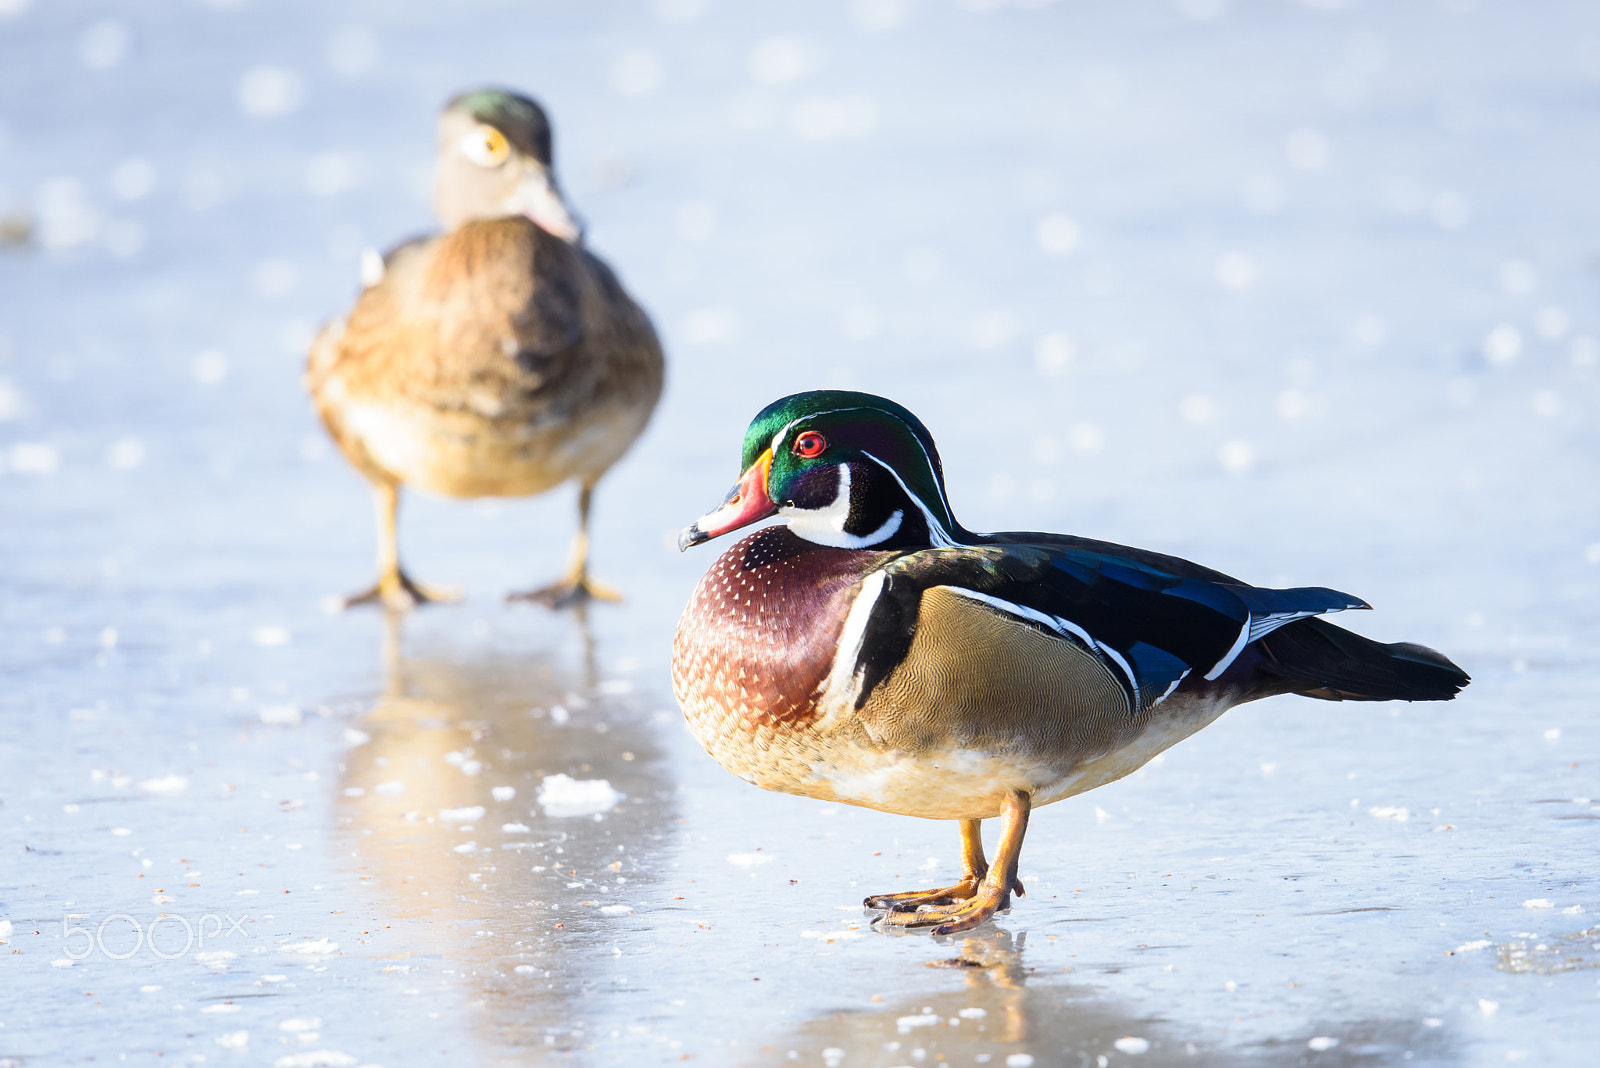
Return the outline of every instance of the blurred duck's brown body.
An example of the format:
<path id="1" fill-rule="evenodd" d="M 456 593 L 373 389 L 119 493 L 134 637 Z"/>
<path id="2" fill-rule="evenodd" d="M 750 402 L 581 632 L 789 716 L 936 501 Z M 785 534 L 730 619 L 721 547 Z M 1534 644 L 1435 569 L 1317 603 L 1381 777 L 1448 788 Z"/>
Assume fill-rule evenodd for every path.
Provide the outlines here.
<path id="1" fill-rule="evenodd" d="M 661 347 L 648 318 L 622 287 L 608 266 L 582 246 L 580 229 L 561 198 L 550 169 L 549 132 L 542 112 L 531 100 L 485 90 L 452 100 L 441 117 L 437 207 L 449 231 L 401 245 L 389 253 L 346 319 L 324 329 L 311 348 L 306 384 L 315 408 L 336 444 L 376 490 L 380 536 L 378 583 L 345 603 L 379 602 L 392 609 L 451 596 L 414 583 L 400 567 L 394 526 L 399 486 L 408 485 L 455 498 L 533 495 L 570 480 L 578 482 L 580 523 L 567 575 L 551 587 L 518 595 L 556 606 L 595 596 L 616 597 L 587 576 L 588 522 L 593 487 L 642 432 L 660 396 L 664 372 Z"/>

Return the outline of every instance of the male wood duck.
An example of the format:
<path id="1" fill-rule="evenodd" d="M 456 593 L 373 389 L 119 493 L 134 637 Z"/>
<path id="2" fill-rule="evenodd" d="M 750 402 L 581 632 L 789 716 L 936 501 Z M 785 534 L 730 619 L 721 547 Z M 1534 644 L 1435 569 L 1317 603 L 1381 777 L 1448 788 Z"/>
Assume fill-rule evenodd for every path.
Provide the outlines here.
<path id="1" fill-rule="evenodd" d="M 1419 644 L 1380 644 L 1314 617 L 1369 605 L 1357 598 L 1325 588 L 1262 589 L 1176 557 L 1072 536 L 1026 532 L 975 534 L 955 521 L 933 438 L 916 416 L 890 400 L 858 392 L 816 391 L 785 397 L 758 413 L 744 437 L 741 478 L 724 503 L 681 533 L 682 549 L 775 515 L 788 519 L 735 543 L 706 573 L 678 622 L 672 677 L 690 729 L 718 763 L 763 788 L 915 816 L 961 821 L 963 875 L 948 888 L 867 897 L 882 924 L 951 933 L 974 928 L 1023 892 L 1016 869 L 1030 810 L 1121 778 L 1238 704 L 1287 692 L 1327 700 L 1450 700 L 1470 679 L 1446 657 Z M 984 858 L 979 821 L 998 815 L 1002 829 L 993 865 Z"/>
<path id="2" fill-rule="evenodd" d="M 346 320 L 325 327 L 310 351 L 306 388 L 335 443 L 375 488 L 379 528 L 378 581 L 344 604 L 375 603 L 398 610 L 456 595 L 415 583 L 399 565 L 395 514 L 402 483 L 458 498 L 533 495 L 572 479 L 579 484 L 579 523 L 567 574 L 552 586 L 510 596 L 558 606 L 618 595 L 590 579 L 587 566 L 589 517 L 594 486 L 644 429 L 662 389 L 663 353 L 651 324 L 605 263 L 583 247 L 581 228 L 562 197 L 552 170 L 552 134 L 544 111 L 530 98 L 489 88 L 456 96 L 440 113 L 434 206 L 447 232 L 402 243 L 364 271 L 367 286 Z"/>

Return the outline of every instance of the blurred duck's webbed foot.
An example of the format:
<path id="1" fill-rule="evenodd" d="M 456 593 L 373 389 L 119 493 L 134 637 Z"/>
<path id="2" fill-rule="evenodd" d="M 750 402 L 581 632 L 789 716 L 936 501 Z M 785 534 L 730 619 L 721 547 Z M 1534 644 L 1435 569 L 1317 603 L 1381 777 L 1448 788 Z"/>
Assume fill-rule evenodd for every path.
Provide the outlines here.
<path id="1" fill-rule="evenodd" d="M 390 612 L 404 613 L 426 603 L 447 603 L 461 600 L 461 590 L 453 587 L 426 586 L 413 580 L 402 571 L 383 574 L 373 586 L 341 599 L 340 608 L 345 609 L 363 605 L 377 605 Z"/>
<path id="2" fill-rule="evenodd" d="M 536 589 L 509 593 L 506 598 L 508 602 L 526 601 L 541 604 L 553 610 L 576 607 L 595 601 L 621 602 L 622 596 L 619 591 L 601 584 L 590 578 L 586 571 L 570 572 L 559 581 L 551 585 Z"/>

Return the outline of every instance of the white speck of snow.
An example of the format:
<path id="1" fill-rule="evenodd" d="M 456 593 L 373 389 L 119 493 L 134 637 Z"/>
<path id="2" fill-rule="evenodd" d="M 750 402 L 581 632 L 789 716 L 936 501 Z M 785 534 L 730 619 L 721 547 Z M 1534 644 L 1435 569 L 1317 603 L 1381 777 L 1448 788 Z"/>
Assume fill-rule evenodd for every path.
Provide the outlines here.
<path id="1" fill-rule="evenodd" d="M 346 744 L 353 747 L 363 745 L 371 741 L 371 734 L 356 728 L 346 728 L 343 733 L 343 737 Z"/>
<path id="2" fill-rule="evenodd" d="M 1269 174 L 1254 175 L 1246 181 L 1241 194 L 1243 202 L 1248 209 L 1262 215 L 1274 214 L 1282 209 L 1287 199 L 1283 184 L 1278 178 Z"/>
<path id="3" fill-rule="evenodd" d="M 610 83 L 614 92 L 624 97 L 639 97 L 651 94 L 661 86 L 664 78 L 664 69 L 658 57 L 645 49 L 631 49 L 616 56 L 610 67 Z"/>
<path id="4" fill-rule="evenodd" d="M 1373 806 L 1368 809 L 1368 814 L 1376 818 L 1401 822 L 1407 821 L 1410 815 L 1409 810 L 1403 807 L 1387 806 Z"/>
<path id="5" fill-rule="evenodd" d="M 682 330 L 685 341 L 691 344 L 712 344 L 733 339 L 739 331 L 739 320 L 736 314 L 730 310 L 722 308 L 704 308 L 689 312 L 683 319 Z M 565 708 L 558 717 L 557 706 L 551 709 L 552 719 L 558 723 L 565 722 Z"/>
<path id="6" fill-rule="evenodd" d="M 260 722 L 266 725 L 293 726 L 301 723 L 303 716 L 302 710 L 296 705 L 271 705 L 260 707 L 258 714 Z"/>
<path id="7" fill-rule="evenodd" d="M 1498 275 L 1501 288 L 1509 295 L 1525 295 L 1532 292 L 1537 286 L 1538 279 L 1536 270 L 1528 261 L 1520 259 L 1512 259 L 1503 263 L 1499 269 Z"/>
<path id="8" fill-rule="evenodd" d="M 117 66 L 125 57 L 131 42 L 131 34 L 126 24 L 113 20 L 103 20 L 93 24 L 84 31 L 79 42 L 79 56 L 84 65 L 91 69 L 107 69 Z"/>
<path id="9" fill-rule="evenodd" d="M 249 1038 L 249 1032 L 245 1030 L 226 1032 L 216 1037 L 216 1043 L 224 1048 L 235 1049 L 242 1049 L 247 1047 Z"/>
<path id="10" fill-rule="evenodd" d="M 741 853 L 737 854 L 730 854 L 727 858 L 728 862 L 736 866 L 746 868 L 753 868 L 771 861 L 773 856 L 762 853 Z"/>
<path id="11" fill-rule="evenodd" d="M 287 629 L 280 626 L 260 626 L 254 631 L 253 638 L 256 645 L 263 647 L 276 647 L 288 644 L 291 640 L 291 634 Z"/>
<path id="12" fill-rule="evenodd" d="M 459 808 L 449 809 L 440 809 L 439 819 L 449 822 L 473 822 L 482 818 L 486 814 L 485 806 L 464 806 Z"/>
<path id="13" fill-rule="evenodd" d="M 1081 241 L 1081 229 L 1076 220 L 1062 213 L 1052 212 L 1041 217 L 1035 228 L 1035 238 L 1040 248 L 1048 255 L 1055 257 L 1065 257 L 1076 251 Z"/>
<path id="14" fill-rule="evenodd" d="M 1495 1001 L 1487 999 L 1479 999 L 1477 1004 L 1482 1015 L 1486 1017 L 1494 1015 L 1497 1011 L 1499 1007 L 1499 1003 Z"/>
<path id="15" fill-rule="evenodd" d="M 1015 1053 L 1007 1056 L 1005 1062 L 1008 1068 L 1029 1068 L 1033 1065 L 1035 1060 L 1032 1055 L 1024 1053 Z"/>
<path id="16" fill-rule="evenodd" d="M 900 1033 L 906 1033 L 915 1028 L 937 1025 L 942 1018 L 936 1014 L 906 1015 L 896 1019 L 896 1024 Z"/>
<path id="17" fill-rule="evenodd" d="M 1329 162 L 1331 150 L 1328 140 L 1321 132 L 1310 128 L 1301 128 L 1291 133 L 1286 139 L 1284 148 L 1286 157 L 1291 166 L 1301 170 L 1313 171 L 1323 169 Z"/>
<path id="18" fill-rule="evenodd" d="M 0 920 L 0 943 L 7 941 L 11 937 L 13 929 L 13 925 L 12 921 L 6 920 Z"/>
<path id="19" fill-rule="evenodd" d="M 174 902 L 177 899 L 171 895 L 160 893 L 152 895 L 151 902 L 154 904 L 165 904 Z"/>
<path id="20" fill-rule="evenodd" d="M 318 1050 L 287 1055 L 277 1058 L 273 1063 L 275 1068 L 346 1068 L 357 1063 L 357 1059 L 341 1052 L 326 1050 Z"/>
<path id="21" fill-rule="evenodd" d="M 1551 900 L 1542 898 L 1527 899 L 1523 903 L 1524 909 L 1537 910 L 1550 909 L 1556 906 Z"/>
<path id="22" fill-rule="evenodd" d="M 1423 1025 L 1430 1028 L 1436 1028 L 1443 1026 L 1443 1021 L 1441 1018 L 1429 1017 L 1422 1020 Z"/>
<path id="23" fill-rule="evenodd" d="M 1582 905 L 1573 905 L 1562 910 L 1563 914 L 1567 914 L 1572 915 L 1581 914 L 1585 911 Z"/>
<path id="24" fill-rule="evenodd" d="M 324 938 L 320 940 L 289 943 L 284 944 L 279 947 L 282 951 L 309 956 L 325 956 L 335 954 L 339 949 L 339 944 Z"/>
<path id="25" fill-rule="evenodd" d="M 503 833 L 528 833 L 530 829 L 528 826 L 519 822 L 504 823 L 501 828 Z"/>
<path id="26" fill-rule="evenodd" d="M 1041 336 L 1036 343 L 1034 353 L 1035 363 L 1039 370 L 1048 375 L 1059 374 L 1071 364 L 1076 357 L 1077 349 L 1075 342 L 1069 335 L 1059 332 L 1053 332 Z"/>
<path id="27" fill-rule="evenodd" d="M 279 1030 L 286 1032 L 296 1032 L 317 1031 L 321 1029 L 322 1023 L 321 1018 L 310 1017 L 308 1018 L 291 1018 L 283 1020 L 279 1025 Z"/>
<path id="28" fill-rule="evenodd" d="M 305 94 L 303 79 L 296 73 L 282 68 L 264 66 L 251 69 L 241 76 L 237 90 L 237 100 L 241 110 L 247 114 L 259 116 L 275 116 L 291 113 L 304 104 Z"/>
<path id="29" fill-rule="evenodd" d="M 811 73 L 819 64 L 820 58 L 807 42 L 795 37 L 781 36 L 763 39 L 754 46 L 747 61 L 747 69 L 752 78 L 765 84 L 776 85 L 801 79 Z"/>
<path id="30" fill-rule="evenodd" d="M 1534 318 L 1535 331 L 1545 340 L 1558 341 L 1567 334 L 1571 325 L 1570 317 L 1565 310 L 1557 306 L 1546 306 L 1536 312 Z"/>
<path id="31" fill-rule="evenodd" d="M 1105 447 L 1105 434 L 1097 424 L 1090 422 L 1080 422 L 1072 426 L 1068 433 L 1068 443 L 1072 450 L 1079 455 L 1091 455 L 1099 452 Z"/>
<path id="32" fill-rule="evenodd" d="M 214 350 L 207 350 L 195 356 L 191 363 L 191 375 L 198 382 L 204 385 L 216 385 L 227 378 L 229 370 L 227 359 L 221 352 Z"/>
<path id="33" fill-rule="evenodd" d="M 129 836 L 132 832 L 129 828 L 121 827 L 111 829 L 111 833 L 116 836 L 123 837 Z"/>
<path id="34" fill-rule="evenodd" d="M 59 958 L 51 961 L 51 965 L 58 968 L 67 967 L 72 967 L 75 962 L 69 958 Z"/>
<path id="35" fill-rule="evenodd" d="M 346 797 L 356 798 L 364 796 L 366 792 L 363 787 L 355 786 L 343 789 L 343 795 Z"/>
<path id="36" fill-rule="evenodd" d="M 795 134 L 803 140 L 819 142 L 840 138 L 862 138 L 871 134 L 876 127 L 878 119 L 877 105 L 870 97 L 860 94 L 847 94 L 835 97 L 819 96 L 807 96 L 796 102 L 791 112 L 791 125 Z"/>
<path id="37" fill-rule="evenodd" d="M 966 1007 L 958 1011 L 958 1016 L 965 1019 L 981 1019 L 987 1017 L 987 1010 L 980 1007 Z"/>
<path id="38" fill-rule="evenodd" d="M 1483 340 L 1482 350 L 1485 357 L 1492 365 L 1501 366 L 1509 364 L 1519 356 L 1523 347 L 1523 340 L 1520 330 L 1512 324 L 1502 323 L 1493 328 Z"/>
<path id="39" fill-rule="evenodd" d="M 12 445 L 9 451 L 9 465 L 12 470 L 20 474 L 28 474 L 46 476 L 55 474 L 60 466 L 60 456 L 56 447 L 47 443 L 27 442 L 20 442 Z"/>
<path id="40" fill-rule="evenodd" d="M 709 8 L 709 0 L 651 0 L 651 7 L 657 18 L 666 23 L 678 23 L 692 21 L 703 16 Z"/>
<path id="41" fill-rule="evenodd" d="M 1550 742 L 1559 741 L 1562 732 L 1559 727 L 1547 728 L 1543 733 L 1543 740 Z"/>
<path id="42" fill-rule="evenodd" d="M 511 786 L 497 786 L 491 789 L 491 794 L 494 800 L 503 802 L 512 800 L 516 795 L 516 788 Z"/>
<path id="43" fill-rule="evenodd" d="M 467 841 L 452 848 L 453 852 L 465 854 L 469 853 L 476 852 L 478 847 L 476 841 Z"/>
<path id="44" fill-rule="evenodd" d="M 513 969 L 514 973 L 519 974 L 533 974 L 537 969 L 532 965 L 526 964 L 516 965 Z"/>
<path id="45" fill-rule="evenodd" d="M 208 1014 L 231 1014 L 240 1011 L 241 1006 L 231 1003 L 221 1003 L 204 1007 L 201 1011 Z"/>
<path id="46" fill-rule="evenodd" d="M 1115 1040 L 1113 1047 L 1124 1053 L 1135 1055 L 1142 1054 L 1148 1051 L 1150 1044 L 1147 1039 L 1135 1036 L 1126 1036 Z"/>
<path id="47" fill-rule="evenodd" d="M 197 953 L 195 957 L 196 961 L 215 971 L 220 971 L 226 969 L 228 961 L 235 959 L 238 955 L 231 951 L 223 950 Z"/>
<path id="48" fill-rule="evenodd" d="M 117 646 L 119 638 L 118 632 L 115 627 L 104 627 L 100 633 L 99 639 L 102 648 L 109 650 Z M 124 778 L 124 782 L 128 781 Z"/>
<path id="49" fill-rule="evenodd" d="M 283 258 L 275 258 L 259 262 L 252 272 L 252 284 L 257 295 L 266 298 L 275 298 L 284 296 L 293 291 L 298 282 L 298 272 L 293 262 Z"/>
<path id="50" fill-rule="evenodd" d="M 1315 1052 L 1322 1052 L 1334 1048 L 1339 1045 L 1339 1039 L 1328 1036 L 1315 1036 L 1308 1040 L 1307 1044 L 1309 1049 Z"/>
<path id="51" fill-rule="evenodd" d="M 1224 983 L 1224 988 L 1226 992 L 1231 993 L 1236 992 L 1237 988 L 1237 981 L 1229 980 Z"/>
<path id="52" fill-rule="evenodd" d="M 1457 947 L 1454 952 L 1458 954 L 1464 953 L 1473 952 L 1486 948 L 1492 944 L 1487 938 L 1466 943 Z"/>
<path id="53" fill-rule="evenodd" d="M 142 792 L 158 794 L 175 794 L 183 791 L 187 785 L 187 779 L 174 773 L 163 777 L 148 779 L 141 783 L 139 788 Z"/>
<path id="54" fill-rule="evenodd" d="M 602 915 L 623 915 L 630 914 L 634 911 L 631 907 L 619 904 L 602 906 L 599 910 Z"/>
<path id="55" fill-rule="evenodd" d="M 147 453 L 144 443 L 137 437 L 127 437 L 110 444 L 106 452 L 106 463 L 114 469 L 128 470 L 140 467 L 145 461 Z"/>
<path id="56" fill-rule="evenodd" d="M 537 800 L 547 817 L 577 817 L 608 812 L 627 796 L 612 788 L 608 780 L 576 780 L 564 774 L 545 776 L 538 789 Z"/>
<path id="57" fill-rule="evenodd" d="M 319 153 L 309 158 L 305 171 L 305 184 L 308 192 L 318 197 L 331 197 L 359 188 L 365 177 L 365 160 L 361 153 L 349 150 L 337 150 Z"/>
<path id="58" fill-rule="evenodd" d="M 1227 473 L 1235 475 L 1246 474 L 1255 464 L 1255 451 L 1251 443 L 1242 439 L 1236 439 L 1223 443 L 1218 450 L 1218 462 Z"/>
<path id="59" fill-rule="evenodd" d="M 21 417 L 26 412 L 26 406 L 21 394 L 10 381 L 0 378 L 0 422 L 12 421 Z"/>
<path id="60" fill-rule="evenodd" d="M 922 864 L 918 865 L 918 870 L 923 871 L 933 871 L 938 869 L 940 863 L 938 857 L 928 857 Z"/>
<path id="61" fill-rule="evenodd" d="M 827 1047 L 822 1050 L 822 1055 L 826 1068 L 837 1068 L 842 1062 L 845 1056 L 845 1050 L 839 1047 Z"/>
<path id="62" fill-rule="evenodd" d="M 1214 265 L 1213 272 L 1216 282 L 1225 289 L 1236 292 L 1242 292 L 1250 288 L 1256 281 L 1259 272 L 1255 263 L 1248 255 L 1238 252 L 1230 252 L 1219 256 Z"/>

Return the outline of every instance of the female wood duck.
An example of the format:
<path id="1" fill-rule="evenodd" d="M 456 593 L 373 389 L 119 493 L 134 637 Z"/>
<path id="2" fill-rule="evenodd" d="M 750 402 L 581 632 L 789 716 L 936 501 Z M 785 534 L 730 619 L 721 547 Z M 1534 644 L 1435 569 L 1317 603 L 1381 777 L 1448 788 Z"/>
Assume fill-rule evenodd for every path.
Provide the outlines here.
<path id="1" fill-rule="evenodd" d="M 788 521 L 747 536 L 720 557 L 703 578 L 679 621 L 673 660 L 674 687 L 691 730 L 719 764 L 763 788 L 962 824 L 963 877 L 954 887 L 867 897 L 883 923 L 950 933 L 975 927 L 1021 894 L 1017 865 L 1030 810 L 1121 778 L 1239 703 L 1287 692 L 1328 700 L 1450 700 L 1470 679 L 1445 656 L 1417 644 L 1380 644 L 1313 617 L 1369 605 L 1357 598 L 1324 588 L 1260 589 L 1176 557 L 1070 536 L 1041 533 L 975 534 L 958 525 L 950 507 L 933 438 L 918 419 L 897 403 L 864 393 L 819 390 L 782 398 L 756 415 L 743 440 L 743 475 L 722 506 L 682 532 L 682 549 L 777 514 Z M 979 821 L 999 815 L 1002 833 L 993 865 L 984 858 Z"/>
<path id="2" fill-rule="evenodd" d="M 347 319 L 324 329 L 311 348 L 306 384 L 317 412 L 343 453 L 375 486 L 379 528 L 378 579 L 374 587 L 345 599 L 345 605 L 373 602 L 398 610 L 455 595 L 416 584 L 399 565 L 395 525 L 400 485 L 407 484 L 457 498 L 533 495 L 571 479 L 579 483 L 579 525 L 567 574 L 553 586 L 511 596 L 559 606 L 595 597 L 617 599 L 587 574 L 588 529 L 593 487 L 644 429 L 662 389 L 663 355 L 653 327 L 604 262 L 583 248 L 581 229 L 562 197 L 553 175 L 551 131 L 543 109 L 525 97 L 489 88 L 451 99 L 439 117 L 435 209 L 448 232 L 403 243 L 372 266 L 366 287 Z"/>

